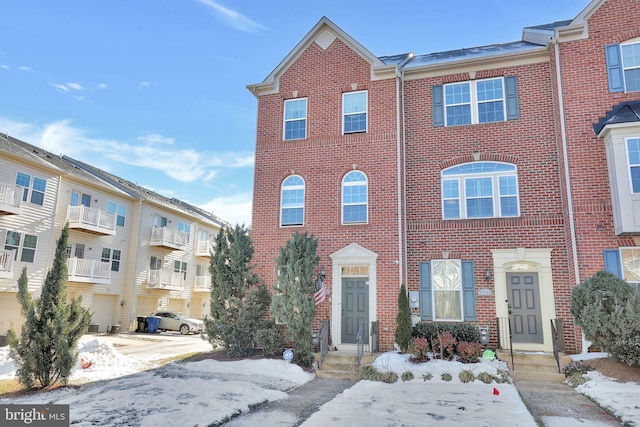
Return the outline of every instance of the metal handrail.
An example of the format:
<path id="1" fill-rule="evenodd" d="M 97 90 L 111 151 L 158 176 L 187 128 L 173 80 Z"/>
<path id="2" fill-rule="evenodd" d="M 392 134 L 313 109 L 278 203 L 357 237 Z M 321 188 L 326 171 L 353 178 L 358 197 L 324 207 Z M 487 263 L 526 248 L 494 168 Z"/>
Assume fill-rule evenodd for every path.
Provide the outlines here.
<path id="1" fill-rule="evenodd" d="M 329 320 L 322 320 L 322 326 L 320 330 L 318 340 L 319 338 L 320 355 L 320 359 L 318 367 L 320 369 L 328 352 L 329 323 Z"/>
<path id="2" fill-rule="evenodd" d="M 555 358 L 559 373 L 563 373 L 561 371 L 559 356 L 559 352 L 561 351 L 564 353 L 566 353 L 564 342 L 563 330 L 564 328 L 562 319 L 551 319 L 552 338 L 553 346 L 553 353 Z"/>
<path id="3" fill-rule="evenodd" d="M 356 365 L 359 370 L 360 366 L 360 365 L 362 357 L 364 352 L 364 348 L 363 337 L 362 337 L 364 329 L 364 322 L 365 321 L 361 320 L 359 322 L 359 326 L 356 338 L 357 348 L 357 361 Z"/>
<path id="4" fill-rule="evenodd" d="M 508 343 L 511 359 L 511 367 L 515 372 L 514 356 L 513 351 L 512 338 L 512 334 L 511 321 L 510 317 L 497 317 L 497 328 L 499 344 L 501 347 L 502 343 L 503 333 L 508 332 Z M 506 331 L 504 331 L 505 327 L 506 322 Z M 502 347 L 499 348 L 503 349 Z"/>

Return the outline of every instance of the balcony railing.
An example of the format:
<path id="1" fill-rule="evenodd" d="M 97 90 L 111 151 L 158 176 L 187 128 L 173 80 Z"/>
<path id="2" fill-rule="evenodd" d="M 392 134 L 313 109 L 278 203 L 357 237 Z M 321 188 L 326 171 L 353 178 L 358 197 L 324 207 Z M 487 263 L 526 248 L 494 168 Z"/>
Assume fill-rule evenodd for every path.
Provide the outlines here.
<path id="1" fill-rule="evenodd" d="M 196 276 L 195 279 L 194 286 L 193 290 L 197 292 L 210 292 L 211 288 L 211 276 Z"/>
<path id="2" fill-rule="evenodd" d="M 111 284 L 111 262 L 104 262 L 96 260 L 92 260 L 79 258 L 67 258 L 68 281 L 74 282 L 100 284 Z"/>
<path id="3" fill-rule="evenodd" d="M 151 233 L 150 246 L 161 246 L 173 249 L 185 249 L 188 242 L 189 234 L 182 231 L 178 231 L 177 229 L 170 229 L 166 227 L 153 227 Z"/>
<path id="4" fill-rule="evenodd" d="M 197 242 L 196 251 L 196 256 L 205 257 L 210 257 L 213 246 L 211 241 L 207 240 L 200 240 Z"/>
<path id="5" fill-rule="evenodd" d="M 23 190 L 21 187 L 17 186 L 0 183 L 0 215 L 15 214 L 21 214 L 21 206 Z"/>
<path id="6" fill-rule="evenodd" d="M 82 206 L 68 206 L 67 219 L 70 229 L 76 229 L 95 234 L 108 235 L 115 235 L 116 219 L 116 215 L 96 208 L 92 208 L 81 205 Z"/>
<path id="7" fill-rule="evenodd" d="M 182 291 L 184 287 L 184 276 L 182 272 L 178 272 L 168 269 L 163 269 L 161 270 L 148 270 L 147 285 L 146 283 L 147 288 L 155 289 L 174 290 Z"/>
<path id="8" fill-rule="evenodd" d="M 13 268 L 15 255 L 14 251 L 10 250 L 0 250 L 0 278 L 13 278 Z"/>

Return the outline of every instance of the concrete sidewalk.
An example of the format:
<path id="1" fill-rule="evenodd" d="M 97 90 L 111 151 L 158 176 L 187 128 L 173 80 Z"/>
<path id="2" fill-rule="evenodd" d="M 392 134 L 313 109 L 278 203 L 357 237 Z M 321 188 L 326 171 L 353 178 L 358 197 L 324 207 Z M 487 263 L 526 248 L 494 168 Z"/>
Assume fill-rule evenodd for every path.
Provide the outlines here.
<path id="1" fill-rule="evenodd" d="M 313 414 L 323 405 L 334 398 L 345 390 L 353 386 L 357 381 L 337 379 L 323 379 L 317 378 L 288 392 L 289 397 L 285 399 L 269 402 L 247 413 L 242 414 L 221 425 L 225 427 L 272 426 L 296 426 Z"/>
<path id="2" fill-rule="evenodd" d="M 521 380 L 516 380 L 514 384 L 526 406 L 537 421 L 548 427 L 560 426 L 565 427 L 579 427 L 622 426 L 623 424 L 592 401 L 574 389 L 564 383 Z"/>

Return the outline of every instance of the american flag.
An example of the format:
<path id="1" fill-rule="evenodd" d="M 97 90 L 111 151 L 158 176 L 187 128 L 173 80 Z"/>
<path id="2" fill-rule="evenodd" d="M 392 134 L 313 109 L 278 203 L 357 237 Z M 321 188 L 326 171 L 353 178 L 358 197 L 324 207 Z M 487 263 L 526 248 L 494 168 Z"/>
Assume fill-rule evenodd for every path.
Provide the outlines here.
<path id="1" fill-rule="evenodd" d="M 314 295 L 315 305 L 317 306 L 324 302 L 326 293 L 326 288 L 325 284 L 324 279 L 321 274 L 318 274 L 318 275 L 315 282 L 315 291 Z"/>

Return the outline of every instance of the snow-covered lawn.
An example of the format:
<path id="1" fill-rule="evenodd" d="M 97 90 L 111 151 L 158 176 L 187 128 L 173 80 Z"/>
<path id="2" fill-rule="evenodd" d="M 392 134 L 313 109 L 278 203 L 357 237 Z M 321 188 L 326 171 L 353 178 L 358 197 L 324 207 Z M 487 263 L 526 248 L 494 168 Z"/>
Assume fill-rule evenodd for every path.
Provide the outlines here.
<path id="1" fill-rule="evenodd" d="M 33 404 L 70 404 L 71 423 L 75 426 L 103 425 L 107 426 L 126 425 L 130 426 L 207 425 L 220 422 L 263 402 L 287 398 L 286 391 L 312 380 L 315 376 L 286 361 L 268 359 L 225 362 L 210 360 L 182 363 L 174 362 L 150 371 L 159 356 L 129 356 L 121 354 L 107 339 L 85 336 L 79 342 L 80 358 L 93 364 L 84 370 L 79 360 L 71 377 L 71 384 L 85 384 L 76 390 L 70 388 L 9 399 L 0 399 L 0 403 Z M 324 405 L 302 425 L 307 426 L 422 426 L 438 422 L 442 425 L 488 426 L 492 425 L 537 426 L 529 413 L 512 384 L 485 384 L 477 380 L 467 384 L 460 382 L 458 375 L 462 370 L 471 370 L 476 376 L 483 371 L 498 377 L 498 370 L 506 370 L 506 363 L 495 360 L 474 364 L 437 361 L 420 364 L 411 363 L 406 355 L 383 353 L 373 365 L 380 371 L 394 371 L 400 376 L 405 372 L 412 372 L 414 379 L 391 384 L 369 381 L 361 381 Z M 618 384 L 595 373 L 589 373 L 592 380 L 578 389 L 611 409 L 623 419 L 632 423 L 640 418 L 640 386 Z M 14 378 L 15 367 L 6 347 L 0 350 L 0 378 Z M 299 421 L 285 417 L 275 424 L 262 420 L 261 425 L 294 425 Z M 451 381 L 442 380 L 442 373 L 451 374 Z M 423 379 L 426 374 L 432 375 L 430 380 Z"/>

